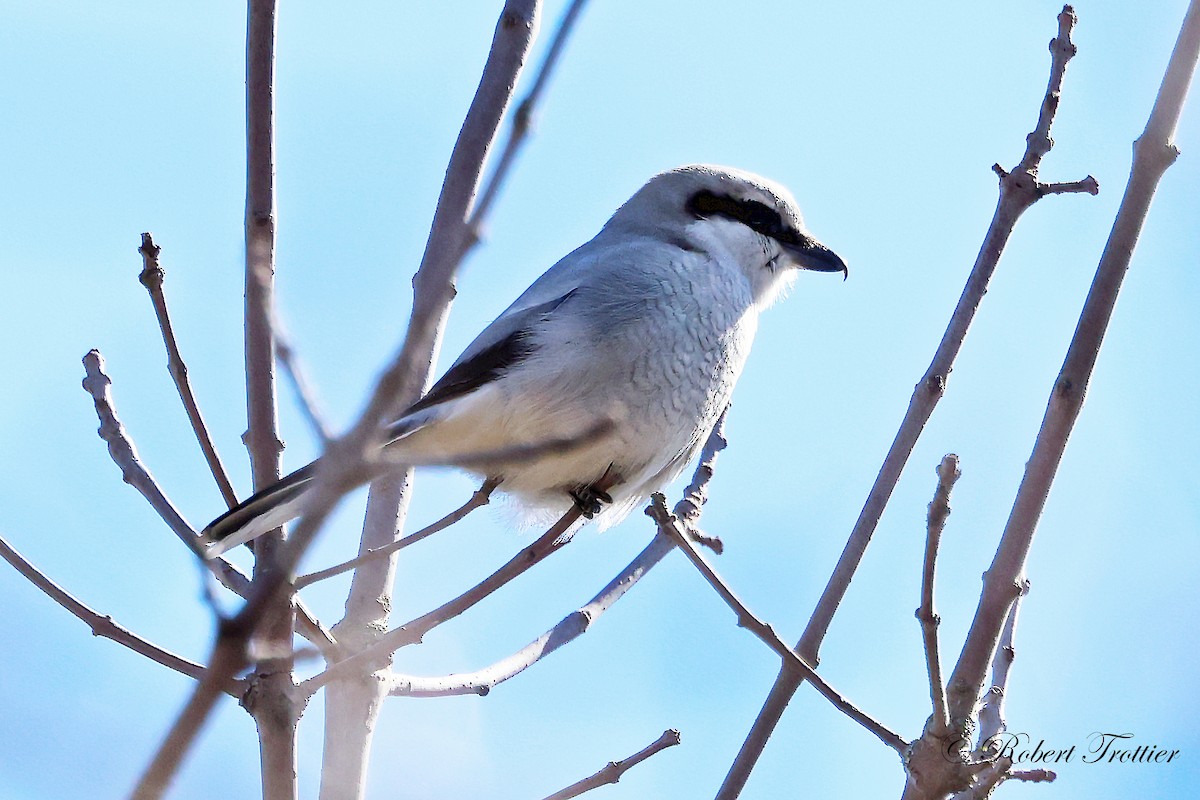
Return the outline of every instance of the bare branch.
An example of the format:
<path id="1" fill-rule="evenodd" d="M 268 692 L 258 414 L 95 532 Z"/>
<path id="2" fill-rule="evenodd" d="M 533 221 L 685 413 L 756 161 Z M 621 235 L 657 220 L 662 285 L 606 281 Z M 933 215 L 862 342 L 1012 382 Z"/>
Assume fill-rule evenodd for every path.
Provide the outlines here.
<path id="1" fill-rule="evenodd" d="M 246 379 L 247 427 L 244 439 L 249 456 L 255 492 L 274 484 L 281 477 L 283 444 L 279 431 L 274 322 L 275 314 L 276 226 L 274 106 L 275 41 L 277 25 L 276 0 L 249 0 L 247 7 L 246 53 L 246 139 L 244 348 Z M 294 701 L 293 637 L 296 626 L 294 606 L 290 593 L 277 593 L 261 611 L 253 656 L 257 660 L 243 705 L 255 720 L 259 742 L 262 793 L 265 800 L 290 800 L 297 795 L 297 726 L 301 710 Z M 255 544 L 254 583 L 271 579 L 283 570 L 286 533 L 280 528 L 258 538 Z"/>
<path id="2" fill-rule="evenodd" d="M 1085 179 L 1078 181 L 1041 184 L 1039 190 L 1043 195 L 1050 194 L 1085 193 L 1093 195 L 1099 194 L 1099 184 L 1090 174 Z"/>
<path id="3" fill-rule="evenodd" d="M 947 687 L 952 724 L 970 719 L 980 698 L 987 670 L 1011 607 L 1019 595 L 1026 561 L 1038 520 L 1081 406 L 1120 288 L 1158 182 L 1178 155 L 1172 139 L 1200 52 L 1200 3 L 1194 0 L 1189 7 L 1146 129 L 1136 142 L 1130 178 L 1060 372 L 1050 395 L 1045 415 L 992 565 L 986 574 L 983 592 L 963 650 Z"/>
<path id="4" fill-rule="evenodd" d="M 548 796 L 544 800 L 568 800 L 600 786 L 616 783 L 625 772 L 661 751 L 679 744 L 681 740 L 679 730 L 668 729 L 654 742 L 642 750 L 620 761 L 610 762 L 595 774 Z"/>
<path id="5" fill-rule="evenodd" d="M 690 536 L 682 529 L 680 521 L 667 510 L 664 497 L 656 492 L 646 513 L 654 519 L 662 532 L 670 536 L 736 615 L 739 626 L 747 629 L 784 660 L 785 669 L 794 670 L 811 682 L 816 690 L 842 712 L 861 725 L 904 758 L 908 745 L 901 737 L 859 709 L 825 682 L 804 659 L 788 647 L 771 626 L 755 616 L 708 563 L 696 547 Z"/>
<path id="6" fill-rule="evenodd" d="M 84 356 L 85 376 L 83 386 L 92 397 L 100 424 L 98 432 L 107 445 L 111 457 L 121 471 L 123 480 L 138 490 L 182 542 L 193 552 L 197 552 L 199 536 L 166 496 L 137 454 L 136 447 L 117 415 L 111 392 L 111 379 L 104 370 L 104 359 L 98 350 L 91 350 Z M 222 585 L 239 596 L 246 597 L 250 590 L 250 579 L 236 566 L 223 558 L 201 560 Z M 298 602 L 299 633 L 328 654 L 337 644 L 332 635 L 303 604 Z"/>
<path id="7" fill-rule="evenodd" d="M 92 397 L 100 424 L 99 435 L 106 442 L 110 456 L 120 469 L 124 481 L 138 490 L 181 541 L 195 554 L 200 555 L 197 542 L 198 537 L 193 527 L 188 523 L 165 495 L 140 459 L 133 443 L 116 414 L 110 390 L 111 380 L 104 370 L 105 363 L 100 351 L 93 349 L 84 356 L 85 376 L 82 386 Z"/>
<path id="8" fill-rule="evenodd" d="M 161 250 L 154 242 L 150 233 L 145 231 L 138 251 L 143 257 L 143 268 L 138 278 L 150 295 L 168 356 L 168 370 L 173 380 L 196 437 L 210 470 L 227 505 L 231 508 L 238 504 L 236 493 L 205 424 L 190 384 L 186 365 L 183 360 L 174 335 L 163 288 L 164 271 L 157 260 Z"/>
<path id="9" fill-rule="evenodd" d="M 512 123 L 509 135 L 494 168 L 480 193 L 479 200 L 467 222 L 461 246 L 460 261 L 478 243 L 490 212 L 518 154 L 529 136 L 537 107 L 570 34 L 587 0 L 574 0 L 565 11 L 538 70 L 532 87 L 529 92 L 517 106 L 512 116 Z"/>
<path id="10" fill-rule="evenodd" d="M 297 578 L 293 584 L 297 591 L 319 581 L 341 574 L 376 559 L 388 556 L 402 549 L 418 542 L 455 524 L 477 509 L 490 503 L 490 497 L 498 484 L 498 480 L 489 479 L 485 481 L 466 503 L 433 523 L 388 545 L 370 550 L 350 560 Z"/>
<path id="11" fill-rule="evenodd" d="M 659 532 L 642 552 L 585 605 L 568 615 L 543 635 L 512 655 L 478 671 L 431 678 L 392 674 L 388 680 L 388 693 L 393 696 L 438 697 L 469 694 L 486 695 L 497 685 L 514 677 L 552 653 L 586 633 L 601 615 L 618 600 L 652 568 L 675 548 L 674 541 Z"/>
<path id="12" fill-rule="evenodd" d="M 421 641 L 424 635 L 437 626 L 461 614 L 569 543 L 571 529 L 583 515 L 578 506 L 572 506 L 551 528 L 532 544 L 524 548 L 504 565 L 471 589 L 430 612 L 380 636 L 374 644 L 301 683 L 301 691 L 310 695 L 331 680 L 358 671 L 370 673 L 384 666 L 396 650 Z M 610 472 L 595 483 L 594 488 L 602 493 L 619 482 L 619 476 Z"/>
<path id="13" fill-rule="evenodd" d="M 956 454 L 947 454 L 937 468 L 938 482 L 934 497 L 929 506 L 927 521 L 927 535 L 922 577 L 921 604 L 915 613 L 921 624 L 933 712 L 931 719 L 934 734 L 943 735 L 949 731 L 949 723 L 944 686 L 941 672 L 937 631 L 940 620 L 935 610 L 934 601 L 935 566 L 941 535 L 950 512 L 949 497 L 954 484 L 961 475 Z"/>
<path id="14" fill-rule="evenodd" d="M 186 676 L 198 680 L 202 677 L 204 670 L 203 666 L 172 653 L 148 641 L 115 622 L 110 616 L 102 615 L 88 607 L 48 578 L 12 547 L 0 536 L 0 555 L 30 582 L 58 604 L 89 626 L 94 636 L 107 638 L 133 651 Z M 244 681 L 229 679 L 221 690 L 235 698 L 240 697 L 245 688 Z"/>
<path id="15" fill-rule="evenodd" d="M 320 443 L 324 446 L 333 436 L 321 410 L 315 390 L 307 378 L 307 374 L 288 337 L 287 332 L 277 313 L 273 322 L 275 342 L 275 356 L 285 375 L 291 384 L 303 417 Z"/>
<path id="16" fill-rule="evenodd" d="M 1074 14 L 1059 17 L 1059 36 L 1052 48 L 1051 76 L 1035 130 L 1028 136 L 1025 154 L 1016 171 L 1002 175 L 997 207 L 967 282 L 927 371 L 916 386 L 903 419 L 831 577 L 795 650 L 809 661 L 817 660 L 819 647 L 848 588 L 916 442 L 944 392 L 951 370 L 1015 224 L 1024 211 L 1045 195 L 1036 176 L 1041 159 L 1053 144 L 1049 134 L 1066 66 L 1074 49 L 1069 36 Z M 715 800 L 733 800 L 738 797 L 777 723 L 803 677 L 785 670 L 778 676 Z"/>
<path id="17" fill-rule="evenodd" d="M 414 279 L 414 306 L 402 351 L 380 379 L 364 413 L 346 436 L 329 444 L 314 481 L 308 510 L 293 530 L 289 546 L 275 560 L 275 569 L 256 577 L 253 590 L 238 615 L 222 625 L 209 669 L 156 757 L 137 796 L 160 797 L 170 776 L 189 750 L 216 697 L 213 687 L 246 665 L 246 643 L 262 620 L 263 612 L 290 595 L 288 578 L 343 492 L 353 485 L 352 477 L 379 436 L 380 426 L 390 411 L 414 399 L 426 381 L 453 292 L 454 258 L 478 182 L 480 169 L 501 118 L 536 27 L 538 0 L 508 0 L 503 10 L 487 65 L 451 158 L 422 265 Z M 263 219 L 252 220 L 248 214 L 247 222 L 261 231 Z M 262 323 L 268 327 L 266 342 L 269 338 L 269 315 Z"/>

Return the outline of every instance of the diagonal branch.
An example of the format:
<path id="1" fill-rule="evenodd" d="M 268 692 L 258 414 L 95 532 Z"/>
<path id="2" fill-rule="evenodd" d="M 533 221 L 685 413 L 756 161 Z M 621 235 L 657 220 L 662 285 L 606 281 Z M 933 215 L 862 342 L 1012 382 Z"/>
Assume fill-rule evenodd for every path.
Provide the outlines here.
<path id="1" fill-rule="evenodd" d="M 927 534 L 921 585 L 921 604 L 915 614 L 921 626 L 933 712 L 931 718 L 932 732 L 936 735 L 945 735 L 949 730 L 949 720 L 941 669 L 937 633 L 940 619 L 935 610 L 934 597 L 935 567 L 941 536 L 950 512 L 949 499 L 952 488 L 961 475 L 956 454 L 947 454 L 937 468 L 938 483 L 933 500 L 929 504 L 927 520 Z"/>
<path id="2" fill-rule="evenodd" d="M 600 786 L 617 783 L 625 772 L 661 751 L 679 744 L 681 740 L 679 730 L 667 729 L 657 740 L 638 752 L 620 761 L 610 762 L 595 774 L 548 796 L 544 800 L 569 800 Z"/>
<path id="3" fill-rule="evenodd" d="M 85 376 L 83 386 L 92 397 L 100 424 L 98 433 L 107 444 L 110 456 L 120 469 L 124 481 L 138 490 L 182 542 L 193 552 L 197 552 L 199 536 L 166 496 L 138 455 L 135 445 L 117 415 L 111 392 L 111 378 L 104 372 L 104 359 L 98 350 L 91 350 L 84 356 Z M 327 654 L 337 646 L 333 636 L 302 602 L 297 601 L 299 633 Z M 221 557 L 204 560 L 206 566 L 223 586 L 241 597 L 246 597 L 250 590 L 250 579 L 233 564 Z"/>
<path id="4" fill-rule="evenodd" d="M 1001 176 L 999 202 L 964 289 L 927 371 L 916 386 L 903 419 L 849 537 L 847 543 L 795 650 L 809 662 L 817 661 L 819 648 L 855 573 L 916 442 L 944 392 L 951 370 L 1000 258 L 1020 215 L 1047 193 L 1036 175 L 1042 158 L 1052 145 L 1050 132 L 1067 63 L 1076 50 L 1069 37 L 1076 18 L 1067 6 L 1059 17 L 1059 34 L 1051 44 L 1052 59 L 1050 77 L 1035 130 L 1028 135 L 1026 151 L 1017 169 Z M 775 727 L 803 679 L 800 675 L 784 670 L 779 675 L 718 792 L 716 800 L 733 800 L 738 797 Z"/>
<path id="5" fill-rule="evenodd" d="M 92 397 L 100 424 L 98 432 L 107 445 L 110 456 L 120 469 L 124 481 L 138 490 L 174 533 L 193 553 L 200 554 L 197 533 L 165 495 L 141 460 L 133 443 L 116 413 L 110 389 L 112 381 L 105 371 L 105 363 L 100 351 L 93 349 L 84 356 L 85 376 L 82 386 Z M 233 568 L 228 562 L 214 561 L 211 568 L 224 585 L 232 589 L 245 581 L 245 575 L 241 579 L 226 577 Z"/>
<path id="6" fill-rule="evenodd" d="M 466 223 L 466 227 L 461 245 L 460 261 L 480 241 L 483 230 L 492 208 L 518 154 L 527 140 L 532 127 L 536 110 L 555 67 L 586 0 L 573 0 L 561 19 L 554 36 L 538 69 L 532 88 L 517 106 L 512 118 L 510 133 L 502 149 L 501 154 L 480 193 L 479 199 Z"/>
<path id="7" fill-rule="evenodd" d="M 650 570 L 675 548 L 674 542 L 665 535 L 657 534 L 642 552 L 587 603 L 564 618 L 552 628 L 522 649 L 495 663 L 474 672 L 431 677 L 392 674 L 388 678 L 389 695 L 429 698 L 470 694 L 486 695 L 497 685 L 514 677 L 557 650 L 575 640 L 588 631 L 600 616 L 618 600 Z"/>
<path id="8" fill-rule="evenodd" d="M 165 272 L 157 260 L 161 250 L 154 242 L 150 233 L 146 232 L 141 235 L 141 245 L 138 251 L 143 257 L 143 267 L 138 279 L 148 291 L 154 308 L 168 357 L 167 366 L 206 461 L 226 504 L 231 508 L 238 504 L 237 496 L 205 423 L 188 378 L 188 371 L 177 344 L 170 319 L 163 286 Z"/>
<path id="9" fill-rule="evenodd" d="M 201 665 L 170 652 L 146 640 L 117 623 L 109 616 L 100 614 L 81 602 L 47 577 L 0 537 L 0 555 L 28 580 L 51 599 L 89 626 L 94 636 L 107 638 L 147 658 L 195 680 L 202 679 L 205 667 Z M 245 681 L 229 679 L 222 688 L 224 692 L 236 698 L 240 698 L 245 689 Z"/>
<path id="10" fill-rule="evenodd" d="M 277 313 L 273 323 L 275 342 L 275 353 L 276 359 L 293 388 L 302 415 L 321 445 L 325 445 L 332 437 L 330 429 L 324 418 L 315 391 L 283 325 Z"/>
<path id="11" fill-rule="evenodd" d="M 658 525 L 660 530 L 673 540 L 737 616 L 739 626 L 747 629 L 781 658 L 785 669 L 795 671 L 811 682 L 816 690 L 839 710 L 861 725 L 900 755 L 905 756 L 908 745 L 900 736 L 866 714 L 825 682 L 810 665 L 789 647 L 770 625 L 755 616 L 708 563 L 679 521 L 667 509 L 663 495 L 654 493 L 648 513 Z"/>

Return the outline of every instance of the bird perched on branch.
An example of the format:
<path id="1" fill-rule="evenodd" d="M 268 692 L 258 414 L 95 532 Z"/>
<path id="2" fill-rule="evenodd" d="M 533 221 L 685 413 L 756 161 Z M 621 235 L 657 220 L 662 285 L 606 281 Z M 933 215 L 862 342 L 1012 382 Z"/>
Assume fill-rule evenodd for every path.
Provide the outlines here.
<path id="1" fill-rule="evenodd" d="M 759 312 L 774 301 L 799 270 L 848 273 L 844 261 L 808 233 L 790 192 L 760 176 L 724 167 L 693 164 L 656 175 L 613 214 L 600 233 L 547 270 L 468 346 L 440 380 L 388 427 L 384 454 L 397 463 L 454 465 L 499 481 L 499 489 L 533 510 L 563 512 L 573 503 L 606 528 L 679 474 L 698 452 L 728 401 L 751 347 Z M 298 517 L 315 467 L 311 464 L 258 493 L 214 521 L 202 532 L 211 557 Z M 545 441 L 567 441 L 567 446 L 538 448 Z"/>

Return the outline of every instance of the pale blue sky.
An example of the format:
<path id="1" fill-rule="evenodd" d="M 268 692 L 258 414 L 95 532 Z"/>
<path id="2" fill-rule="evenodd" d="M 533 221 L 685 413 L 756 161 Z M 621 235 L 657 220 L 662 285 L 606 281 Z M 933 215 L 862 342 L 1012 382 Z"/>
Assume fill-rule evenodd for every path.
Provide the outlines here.
<path id="1" fill-rule="evenodd" d="M 996 201 L 992 163 L 1015 164 L 1037 114 L 1059 5 L 1039 0 L 1002 3 L 662 3 L 592 0 L 547 95 L 535 135 L 498 204 L 487 241 L 464 268 L 444 350 L 452 356 L 546 266 L 595 233 L 614 208 L 655 171 L 702 160 L 767 174 L 794 190 L 813 232 L 851 263 L 850 281 L 803 274 L 793 294 L 767 314 L 741 385 L 704 525 L 727 542 L 718 566 L 752 607 L 793 641 L 812 609 L 958 295 Z M 198 527 L 222 509 L 173 392 L 135 250 L 144 229 L 160 242 L 177 332 L 212 431 L 241 491 L 247 490 L 241 357 L 243 9 L 239 3 L 0 3 L 0 262 L 3 268 L 0 533 L 80 599 L 167 648 L 203 659 L 213 629 L 190 558 L 107 459 L 89 399 L 79 388 L 82 354 L 98 346 L 107 358 L 118 408 L 143 457 L 188 519 Z M 1064 766 L 1056 786 L 1004 786 L 1004 798 L 1182 797 L 1199 782 L 1195 688 L 1200 441 L 1196 415 L 1200 280 L 1200 118 L 1194 101 L 1179 125 L 1180 159 L 1163 180 L 1032 552 L 1009 708 L 1010 727 L 1064 748 L 1104 729 L 1184 751 L 1175 765 Z M 1020 222 L 934 418 L 916 451 L 821 653 L 825 678 L 907 739 L 917 735 L 929 711 L 916 608 L 925 511 L 941 454 L 955 450 L 964 462 L 938 572 L 944 660 L 952 666 L 1108 229 L 1186 3 L 1084 2 L 1044 180 L 1099 179 L 1101 196 L 1048 197 Z M 448 153 L 478 78 L 500 2 L 281 4 L 278 53 L 279 292 L 283 314 L 334 422 L 350 422 L 404 328 L 410 289 Z M 531 798 L 545 795 L 679 727 L 684 743 L 642 765 L 595 798 L 711 797 L 776 675 L 778 661 L 746 633 L 683 559 L 673 554 L 579 641 L 484 698 L 390 701 L 376 736 L 370 798 Z M 19 800 L 122 796 L 192 687 L 189 681 L 102 640 L 5 567 L 0 568 L 0 795 Z M 606 534 L 589 530 L 543 567 L 397 658 L 398 669 L 423 674 L 476 669 L 522 646 L 592 595 L 649 540 L 651 525 L 637 515 Z M 894 755 L 806 688 L 793 703 L 742 797 L 897 797 L 904 777 Z M 481 578 L 529 539 L 488 513 L 401 556 L 395 621 L 421 613 Z M 227 701 L 180 777 L 172 798 L 253 797 L 257 791 L 257 750 L 250 718 Z M 474 488 L 457 473 L 420 474 L 414 520 L 439 517 Z M 315 567 L 346 557 L 356 545 L 355 507 L 349 503 L 308 560 Z M 301 727 L 301 795 L 316 797 L 321 729 L 318 704 Z M 284 389 L 281 408 L 290 468 L 317 452 Z M 337 619 L 346 583 L 334 581 L 305 595 L 325 619 Z M 535 63 L 565 3 L 548 3 Z"/>

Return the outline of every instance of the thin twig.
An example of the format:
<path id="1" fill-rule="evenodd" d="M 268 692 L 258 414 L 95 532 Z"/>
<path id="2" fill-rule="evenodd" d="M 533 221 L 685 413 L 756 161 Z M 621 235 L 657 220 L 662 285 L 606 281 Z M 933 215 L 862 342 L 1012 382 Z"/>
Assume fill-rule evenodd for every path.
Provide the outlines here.
<path id="1" fill-rule="evenodd" d="M 1026 152 L 1018 168 L 1000 179 L 1000 195 L 995 213 L 959 300 L 927 371 L 916 386 L 907 410 L 842 553 L 795 650 L 809 660 L 816 661 L 821 643 L 856 571 L 913 448 L 944 391 L 957 356 L 1015 224 L 1024 211 L 1046 194 L 1036 176 L 1041 157 L 1051 148 L 1050 131 L 1066 67 L 1075 45 L 1069 45 L 1074 16 L 1065 12 L 1059 19 L 1059 36 L 1051 46 L 1052 58 L 1050 77 L 1036 128 L 1027 138 Z M 802 681 L 801 675 L 785 670 L 780 673 L 717 794 L 716 800 L 733 800 L 738 797 L 782 714 Z"/>
<path id="2" fill-rule="evenodd" d="M 522 649 L 493 664 L 473 672 L 431 677 L 391 674 L 388 679 L 389 695 L 428 698 L 471 694 L 486 695 L 497 685 L 514 677 L 557 650 L 575 640 L 591 629 L 597 619 L 658 563 L 675 548 L 674 541 L 659 532 L 651 541 L 629 564 L 586 604 L 566 616 L 552 628 Z"/>
<path id="3" fill-rule="evenodd" d="M 488 479 L 474 492 L 469 500 L 457 509 L 431 524 L 388 545 L 370 550 L 354 558 L 341 563 L 297 578 L 293 584 L 297 591 L 319 581 L 341 574 L 376 559 L 388 556 L 392 553 L 416 543 L 455 524 L 477 509 L 488 504 L 492 493 L 499 484 L 498 480 Z"/>
<path id="4" fill-rule="evenodd" d="M 98 432 L 107 445 L 111 457 L 121 471 L 123 480 L 138 490 L 182 542 L 195 553 L 199 536 L 166 496 L 138 455 L 135 445 L 117 415 L 111 392 L 111 379 L 104 370 L 104 359 L 98 350 L 91 350 L 84 356 L 85 376 L 83 386 L 92 397 L 100 424 Z M 298 632 L 324 652 L 331 653 L 336 646 L 336 640 L 304 604 L 297 601 Z M 246 597 L 250 590 L 250 579 L 235 565 L 223 558 L 201 560 L 222 585 L 239 596 Z"/>
<path id="5" fill-rule="evenodd" d="M 84 356 L 85 376 L 82 386 L 92 397 L 100 424 L 98 433 L 107 445 L 110 456 L 120 469 L 123 480 L 138 490 L 174 533 L 193 553 L 200 554 L 197 542 L 198 536 L 193 528 L 165 495 L 139 457 L 135 446 L 116 413 L 110 389 L 112 381 L 105 371 L 105 363 L 100 351 L 93 349 Z M 214 574 L 231 588 L 236 579 L 227 584 L 219 561 L 214 563 Z"/>
<path id="6" fill-rule="evenodd" d="M 391 674 L 388 681 L 388 693 L 395 696 L 438 697 L 469 694 L 486 695 L 497 685 L 516 676 L 550 654 L 586 633 L 601 615 L 675 548 L 672 538 L 658 530 L 650 543 L 620 572 L 588 602 L 564 618 L 551 629 L 517 652 L 475 672 L 432 677 Z M 728 444 L 723 432 L 728 408 L 722 414 L 707 438 L 691 481 L 672 512 L 678 517 L 697 524 L 707 495 L 707 488 L 714 475 L 718 455 Z"/>
<path id="7" fill-rule="evenodd" d="M 570 540 L 569 532 L 583 514 L 577 506 L 573 506 L 539 538 L 478 584 L 452 600 L 421 616 L 380 636 L 375 643 L 363 650 L 337 663 L 301 684 L 301 693 L 309 696 L 331 680 L 360 670 L 369 674 L 385 665 L 395 651 L 405 646 L 419 643 L 430 630 L 463 613 L 565 546 Z M 619 476 L 610 472 L 594 484 L 594 489 L 603 493 L 619 482 Z"/>
<path id="8" fill-rule="evenodd" d="M 771 626 L 754 615 L 706 560 L 682 526 L 681 522 L 668 511 L 663 495 L 655 492 L 646 513 L 654 519 L 662 532 L 670 536 L 718 594 L 737 616 L 738 625 L 748 630 L 765 644 L 783 660 L 785 668 L 797 671 L 809 681 L 819 693 L 845 714 L 858 723 L 903 757 L 909 744 L 903 738 L 866 714 L 825 682 L 808 663 L 790 648 Z"/>
<path id="9" fill-rule="evenodd" d="M 945 688 L 942 680 L 937 633 L 940 619 L 935 610 L 934 597 L 935 566 L 941 535 L 950 512 L 949 499 L 951 491 L 960 474 L 957 455 L 947 454 L 937 468 L 938 482 L 934 497 L 929 506 L 927 518 L 927 534 L 921 585 L 921 603 L 915 614 L 921 625 L 933 712 L 931 719 L 935 735 L 945 735 L 949 729 L 949 720 L 946 703 Z"/>
<path id="10" fill-rule="evenodd" d="M 152 301 L 168 357 L 167 366 L 208 466 L 226 504 L 231 508 L 238 504 L 237 496 L 205 423 L 188 378 L 188 371 L 176 341 L 170 319 L 163 286 L 165 272 L 157 260 L 161 250 L 154 242 L 149 231 L 141 234 L 141 245 L 138 250 L 143 260 L 143 267 L 138 279 L 147 290 Z"/>
<path id="11" fill-rule="evenodd" d="M 137 653 L 190 678 L 200 680 L 204 671 L 204 666 L 174 654 L 150 642 L 117 623 L 109 616 L 100 614 L 81 602 L 42 573 L 10 545 L 4 538 L 0 536 L 0 555 L 30 582 L 58 604 L 89 626 L 94 636 L 107 638 Z M 237 699 L 245 690 L 245 681 L 231 679 L 223 686 L 223 691 Z"/>
<path id="12" fill-rule="evenodd" d="M 1200 1 L 1194 0 L 1190 4 L 1145 131 L 1136 142 L 1129 181 L 1061 369 L 1050 394 L 1046 412 L 992 564 L 985 575 L 984 590 L 958 662 L 947 687 L 952 723 L 971 719 L 982 694 L 987 668 L 996 648 L 1011 607 L 1019 595 L 1025 565 L 1035 530 L 1081 405 L 1123 280 L 1159 180 L 1178 155 L 1172 140 L 1200 52 Z"/>
<path id="13" fill-rule="evenodd" d="M 467 222 L 461 246 L 460 261 L 480 241 L 487 218 L 519 152 L 527 140 L 534 121 L 535 113 L 550 78 L 586 0 L 573 0 L 561 19 L 539 67 L 532 87 L 512 113 L 510 132 L 493 169 L 480 192 L 478 200 Z"/>
<path id="14" fill-rule="evenodd" d="M 645 748 L 621 761 L 611 762 L 591 776 L 546 797 L 545 800 L 569 800 L 600 786 L 616 783 L 625 772 L 661 751 L 679 744 L 682 739 L 677 729 L 668 729 L 654 742 Z"/>
<path id="15" fill-rule="evenodd" d="M 315 391 L 283 325 L 277 313 L 274 320 L 275 351 L 276 359 L 293 389 L 302 416 L 312 430 L 319 443 L 323 446 L 332 438 L 331 430 L 325 420 Z"/>

